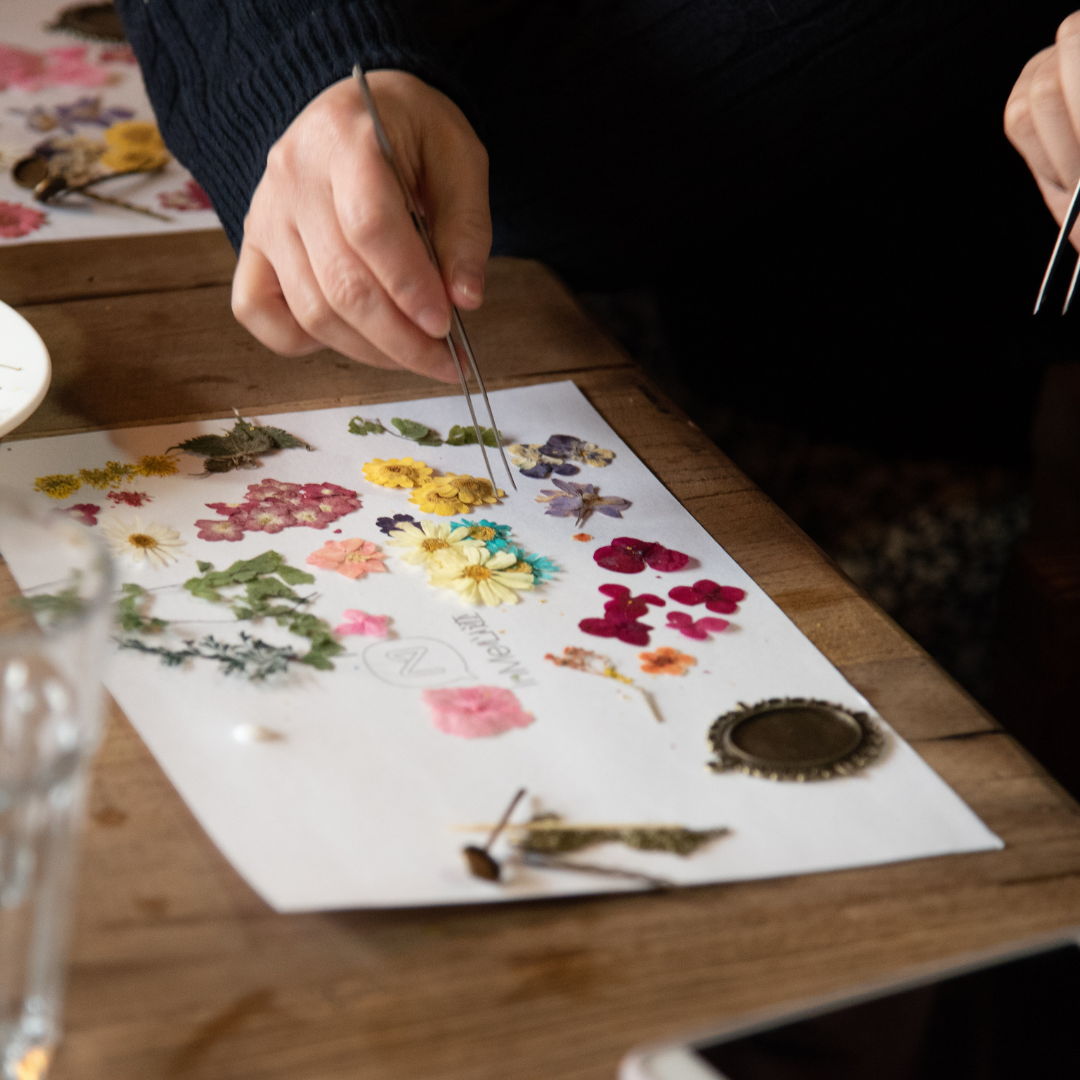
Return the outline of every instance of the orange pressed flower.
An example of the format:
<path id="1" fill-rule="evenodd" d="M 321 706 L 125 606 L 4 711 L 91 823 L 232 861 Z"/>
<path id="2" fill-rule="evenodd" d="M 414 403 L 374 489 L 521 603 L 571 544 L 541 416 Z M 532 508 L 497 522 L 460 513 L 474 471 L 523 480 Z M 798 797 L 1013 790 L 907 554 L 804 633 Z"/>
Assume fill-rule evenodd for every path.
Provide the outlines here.
<path id="1" fill-rule="evenodd" d="M 664 646 L 652 652 L 643 652 L 639 654 L 639 658 L 642 662 L 641 667 L 642 671 L 649 674 L 660 674 L 681 675 L 685 674 L 688 668 L 696 664 L 696 659 L 671 647 Z"/>

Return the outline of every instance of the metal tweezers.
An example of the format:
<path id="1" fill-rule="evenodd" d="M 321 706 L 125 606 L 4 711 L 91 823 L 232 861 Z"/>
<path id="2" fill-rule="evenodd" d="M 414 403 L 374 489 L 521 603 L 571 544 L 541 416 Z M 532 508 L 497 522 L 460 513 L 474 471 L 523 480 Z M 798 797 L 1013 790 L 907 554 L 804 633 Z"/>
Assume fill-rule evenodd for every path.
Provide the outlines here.
<path id="1" fill-rule="evenodd" d="M 517 489 L 513 473 L 502 447 L 502 439 L 494 417 L 484 382 L 458 310 L 451 303 L 451 328 L 445 340 L 459 377 L 462 392 L 483 458 L 486 471 L 494 489 L 498 488 L 491 466 L 469 387 L 469 373 L 474 380 L 482 398 L 501 459 L 512 488 Z M 379 146 L 396 179 L 405 201 L 408 212 L 433 264 L 439 270 L 439 261 L 423 216 L 399 166 L 394 149 L 388 137 L 361 66 L 357 63 L 353 68 L 353 74 L 357 81 L 367 110 L 371 117 Z"/>
<path id="2" fill-rule="evenodd" d="M 1065 260 L 1069 236 L 1080 215 L 1080 181 L 1075 188 L 1066 214 L 1063 220 L 1048 264 L 1041 283 L 1034 309 L 1035 314 L 1039 313 L 1047 298 L 1052 280 L 1058 277 L 1058 272 Z M 1080 275 L 1080 255 L 1076 260 L 1066 295 L 1061 310 L 1062 315 L 1066 314 L 1069 310 Z"/>

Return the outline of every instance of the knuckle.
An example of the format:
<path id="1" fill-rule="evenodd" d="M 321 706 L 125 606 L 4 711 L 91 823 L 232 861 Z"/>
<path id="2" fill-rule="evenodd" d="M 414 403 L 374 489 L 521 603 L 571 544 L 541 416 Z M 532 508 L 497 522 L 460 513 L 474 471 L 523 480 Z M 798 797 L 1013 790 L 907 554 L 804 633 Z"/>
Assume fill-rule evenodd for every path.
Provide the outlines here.
<path id="1" fill-rule="evenodd" d="M 1005 106 L 1004 115 L 1004 129 L 1009 138 L 1013 140 L 1029 133 L 1032 128 L 1032 111 L 1030 103 L 1026 98 L 1017 97 L 1009 100 Z"/>
<path id="2" fill-rule="evenodd" d="M 362 250 L 383 238 L 388 228 L 388 219 L 382 209 L 370 203 L 358 202 L 345 214 L 341 222 L 342 230 L 347 242 L 356 250 Z"/>
<path id="3" fill-rule="evenodd" d="M 296 299 L 291 305 L 293 315 L 300 326 L 309 336 L 321 340 L 330 326 L 335 322 L 335 314 L 325 299 L 320 295 L 307 295 L 300 299 Z"/>
<path id="4" fill-rule="evenodd" d="M 1029 97 L 1032 107 L 1036 109 L 1049 105 L 1059 100 L 1061 96 L 1061 82 L 1056 68 L 1050 65 L 1045 65 L 1032 78 L 1029 90 Z"/>
<path id="5" fill-rule="evenodd" d="M 1080 34 L 1080 11 L 1074 11 L 1063 20 L 1059 25 L 1056 35 L 1056 40 L 1061 41 L 1067 38 L 1074 37 Z"/>
<path id="6" fill-rule="evenodd" d="M 373 300 L 374 290 L 374 283 L 368 275 L 354 265 L 344 267 L 340 266 L 330 267 L 325 288 L 326 298 L 333 310 L 352 312 L 369 308 Z"/>

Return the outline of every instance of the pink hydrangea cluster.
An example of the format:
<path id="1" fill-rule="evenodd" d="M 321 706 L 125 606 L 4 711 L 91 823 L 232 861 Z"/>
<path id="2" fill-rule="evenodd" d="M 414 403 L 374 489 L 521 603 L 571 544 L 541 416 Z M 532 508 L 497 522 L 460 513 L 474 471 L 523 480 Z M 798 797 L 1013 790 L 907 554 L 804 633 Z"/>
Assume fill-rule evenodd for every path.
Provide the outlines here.
<path id="1" fill-rule="evenodd" d="M 288 527 L 307 527 L 320 529 L 361 507 L 361 500 L 357 492 L 333 483 L 298 484 L 267 479 L 247 487 L 245 499 L 238 503 L 208 503 L 208 508 L 223 516 L 217 519 L 202 519 L 195 522 L 200 539 L 212 541 L 239 541 L 246 532 L 277 533 Z"/>

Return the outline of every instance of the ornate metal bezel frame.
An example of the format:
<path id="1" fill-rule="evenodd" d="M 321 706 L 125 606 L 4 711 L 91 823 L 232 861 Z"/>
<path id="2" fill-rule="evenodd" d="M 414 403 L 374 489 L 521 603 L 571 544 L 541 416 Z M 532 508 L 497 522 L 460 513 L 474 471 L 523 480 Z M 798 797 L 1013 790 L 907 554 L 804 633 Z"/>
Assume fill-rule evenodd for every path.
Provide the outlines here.
<path id="1" fill-rule="evenodd" d="M 709 728 L 708 738 L 716 758 L 708 764 L 714 772 L 737 771 L 750 776 L 774 780 L 803 782 L 829 779 L 858 772 L 879 757 L 885 745 L 884 733 L 868 715 L 823 700 L 803 698 L 772 698 L 749 705 L 742 703 L 735 709 L 719 717 Z M 817 755 L 774 757 L 741 748 L 735 740 L 736 731 L 747 722 L 788 710 L 812 711 L 850 733 L 848 745 L 841 750 Z"/>

